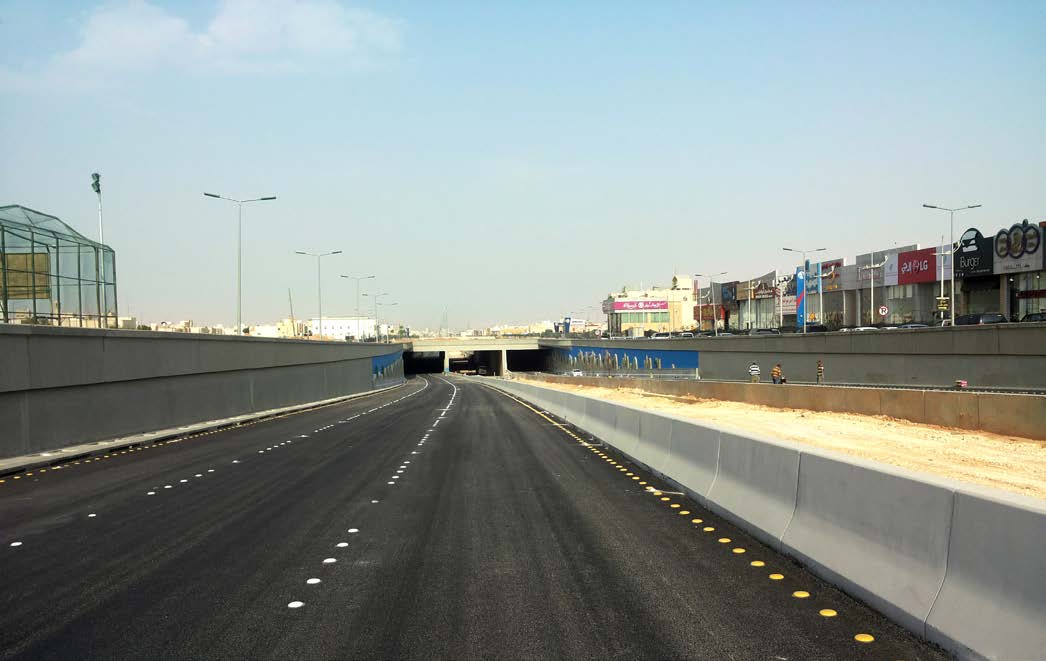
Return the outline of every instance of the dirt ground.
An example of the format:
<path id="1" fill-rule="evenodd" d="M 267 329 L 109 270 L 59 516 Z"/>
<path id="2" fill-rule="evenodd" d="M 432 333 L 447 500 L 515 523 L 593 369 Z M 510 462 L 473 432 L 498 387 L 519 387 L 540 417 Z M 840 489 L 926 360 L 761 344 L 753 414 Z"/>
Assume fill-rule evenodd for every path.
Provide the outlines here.
<path id="1" fill-rule="evenodd" d="M 615 389 L 540 382 L 543 386 L 584 394 L 655 411 L 661 411 L 758 433 L 762 435 L 844 453 L 897 466 L 1040 498 L 1046 498 L 1046 443 L 1037 440 L 916 423 L 887 417 L 775 408 L 738 402 L 658 395 L 635 389 Z"/>

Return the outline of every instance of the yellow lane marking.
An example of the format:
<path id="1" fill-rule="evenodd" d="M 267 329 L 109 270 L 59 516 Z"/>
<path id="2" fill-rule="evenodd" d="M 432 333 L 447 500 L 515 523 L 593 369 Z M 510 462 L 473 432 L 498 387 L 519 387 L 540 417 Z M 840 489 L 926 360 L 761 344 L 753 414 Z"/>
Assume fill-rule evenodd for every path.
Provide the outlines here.
<path id="1" fill-rule="evenodd" d="M 751 566 L 756 567 L 763 567 L 765 566 L 765 562 L 759 560 L 755 560 L 750 563 Z"/>
<path id="2" fill-rule="evenodd" d="M 799 599 L 804 599 L 809 597 L 810 593 L 806 591 L 794 591 L 792 596 Z"/>
<path id="3" fill-rule="evenodd" d="M 774 573 L 769 575 L 770 580 L 782 580 L 784 577 L 784 575 L 779 573 Z"/>
<path id="4" fill-rule="evenodd" d="M 710 526 L 702 528 L 704 529 L 702 530 L 706 532 L 711 532 L 715 530 L 715 528 Z"/>
<path id="5" fill-rule="evenodd" d="M 724 538 L 719 538 L 717 541 L 724 544 L 729 543 L 732 541 L 730 538 L 722 537 Z"/>
<path id="6" fill-rule="evenodd" d="M 687 510 L 683 510 L 678 513 L 681 515 L 689 515 L 691 511 Z"/>
<path id="7" fill-rule="evenodd" d="M 697 518 L 693 519 L 692 519 L 691 523 L 698 524 L 703 523 L 703 519 Z"/>
<path id="8" fill-rule="evenodd" d="M 670 498 L 666 496 L 659 499 L 663 502 L 671 501 L 670 500 Z"/>
<path id="9" fill-rule="evenodd" d="M 861 633 L 854 636 L 855 640 L 862 643 L 870 643 L 874 641 L 874 637 L 868 634 Z"/>
<path id="10" fill-rule="evenodd" d="M 732 548 L 732 552 L 736 554 L 742 554 L 746 552 L 746 549 L 739 547 L 737 547 L 733 549 Z"/>
<path id="11" fill-rule="evenodd" d="M 837 615 L 837 611 L 830 609 L 823 609 L 819 611 L 820 615 L 827 618 L 834 617 Z"/>
<path id="12" fill-rule="evenodd" d="M 672 508 L 678 508 L 681 506 L 678 504 L 674 503 L 669 506 Z"/>

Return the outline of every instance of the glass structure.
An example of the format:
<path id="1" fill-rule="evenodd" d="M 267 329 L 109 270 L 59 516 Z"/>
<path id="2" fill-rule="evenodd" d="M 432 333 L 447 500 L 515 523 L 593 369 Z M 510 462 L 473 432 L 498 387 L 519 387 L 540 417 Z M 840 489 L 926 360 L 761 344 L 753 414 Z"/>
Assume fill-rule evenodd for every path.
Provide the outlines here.
<path id="1" fill-rule="evenodd" d="M 0 312 L 4 323 L 30 323 L 61 326 L 105 328 L 116 326 L 118 317 L 115 254 L 112 248 L 86 238 L 56 217 L 17 205 L 0 207 Z"/>

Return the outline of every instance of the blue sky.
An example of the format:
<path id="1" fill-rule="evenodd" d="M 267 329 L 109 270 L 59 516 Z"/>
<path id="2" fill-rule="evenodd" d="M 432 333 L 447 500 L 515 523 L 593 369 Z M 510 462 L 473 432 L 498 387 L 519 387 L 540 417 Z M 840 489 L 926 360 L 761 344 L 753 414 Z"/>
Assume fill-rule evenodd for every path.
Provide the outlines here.
<path id="1" fill-rule="evenodd" d="M 943 205 L 984 204 L 956 224 L 993 230 L 1023 218 L 1046 220 L 1046 41 L 1046 4 L 1039 2 L 803 3 L 389 3 L 361 5 L 331 0 L 171 2 L 0 2 L 0 203 L 18 203 L 60 216 L 89 236 L 98 234 L 89 173 L 103 173 L 107 241 L 117 250 L 122 309 L 145 319 L 232 323 L 235 303 L 235 207 L 202 197 L 205 190 L 236 197 L 277 194 L 278 201 L 248 208 L 244 316 L 253 323 L 287 316 L 287 288 L 293 290 L 296 316 L 315 315 L 315 264 L 293 250 L 344 250 L 325 261 L 324 314 L 352 313 L 355 289 L 337 274 L 375 274 L 401 322 L 436 327 L 445 305 L 453 326 L 529 321 L 580 311 L 623 285 L 667 283 L 675 270 L 747 277 L 795 263 L 780 247 L 827 247 L 834 258 L 907 243 L 934 245 L 947 230 L 947 216 L 921 209 L 923 201 Z"/>

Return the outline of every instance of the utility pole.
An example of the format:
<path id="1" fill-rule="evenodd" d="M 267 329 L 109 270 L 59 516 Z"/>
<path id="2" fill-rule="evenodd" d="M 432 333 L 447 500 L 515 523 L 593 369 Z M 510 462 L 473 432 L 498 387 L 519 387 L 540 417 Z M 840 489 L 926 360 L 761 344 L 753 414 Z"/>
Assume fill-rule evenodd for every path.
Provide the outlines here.
<path id="1" fill-rule="evenodd" d="M 954 253 L 955 249 L 954 232 L 954 212 L 978 208 L 983 205 L 978 204 L 955 208 L 948 208 L 927 204 L 922 204 L 924 208 L 946 211 L 949 213 L 950 221 L 950 235 L 951 249 Z M 951 312 L 951 326 L 955 326 L 955 258 L 951 259 L 951 294 L 949 303 Z"/>
<path id="2" fill-rule="evenodd" d="M 877 264 L 870 264 L 860 268 L 863 270 L 870 270 L 870 325 L 875 323 L 874 319 L 876 311 L 874 304 L 874 269 L 884 266 L 887 260 L 885 258 L 883 261 Z"/>
<path id="3" fill-rule="evenodd" d="M 99 327 L 108 328 L 107 309 L 107 295 L 105 277 L 104 252 L 104 232 L 100 174 L 96 172 L 91 174 L 92 182 L 92 188 L 97 196 L 99 232 L 99 242 L 100 246 L 96 258 L 96 292 L 98 300 L 99 314 Z M 100 295 L 97 290 L 98 286 L 101 290 Z M 61 323 L 59 315 L 59 324 Z"/>

